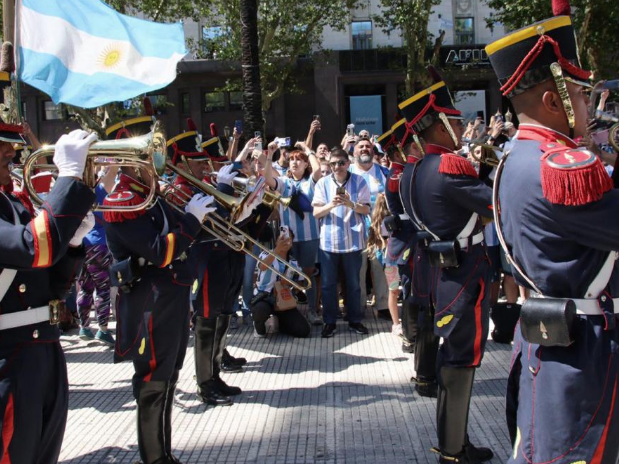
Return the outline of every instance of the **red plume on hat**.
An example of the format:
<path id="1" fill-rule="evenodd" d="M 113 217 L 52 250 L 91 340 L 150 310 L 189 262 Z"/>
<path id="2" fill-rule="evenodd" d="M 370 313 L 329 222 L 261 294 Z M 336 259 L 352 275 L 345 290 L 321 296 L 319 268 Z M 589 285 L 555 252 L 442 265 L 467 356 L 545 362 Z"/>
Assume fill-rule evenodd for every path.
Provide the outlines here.
<path id="1" fill-rule="evenodd" d="M 554 16 L 560 16 L 564 15 L 569 16 L 571 15 L 571 9 L 570 5 L 569 0 L 552 0 L 552 8 Z"/>
<path id="2" fill-rule="evenodd" d="M 218 137 L 218 131 L 216 126 L 215 123 L 211 123 L 210 125 L 210 129 L 211 137 Z"/>
<path id="3" fill-rule="evenodd" d="M 187 118 L 186 123 L 187 121 L 187 127 L 188 131 L 196 131 L 197 129 L 197 127 L 195 123 L 191 118 Z"/>
<path id="4" fill-rule="evenodd" d="M 152 105 L 150 98 L 146 97 L 144 97 L 143 102 L 144 110 L 144 114 L 147 116 L 154 116 L 155 113 L 153 108 Z"/>

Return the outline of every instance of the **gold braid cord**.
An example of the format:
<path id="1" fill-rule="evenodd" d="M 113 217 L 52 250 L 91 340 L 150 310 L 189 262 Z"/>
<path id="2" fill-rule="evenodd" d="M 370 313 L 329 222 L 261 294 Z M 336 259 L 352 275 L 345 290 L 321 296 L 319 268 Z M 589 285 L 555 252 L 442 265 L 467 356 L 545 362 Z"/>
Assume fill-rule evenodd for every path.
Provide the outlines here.
<path id="1" fill-rule="evenodd" d="M 551 64 L 550 69 L 556 84 L 560 98 L 561 98 L 568 121 L 569 128 L 574 130 L 575 124 L 575 113 L 571 101 L 561 65 L 556 62 Z"/>

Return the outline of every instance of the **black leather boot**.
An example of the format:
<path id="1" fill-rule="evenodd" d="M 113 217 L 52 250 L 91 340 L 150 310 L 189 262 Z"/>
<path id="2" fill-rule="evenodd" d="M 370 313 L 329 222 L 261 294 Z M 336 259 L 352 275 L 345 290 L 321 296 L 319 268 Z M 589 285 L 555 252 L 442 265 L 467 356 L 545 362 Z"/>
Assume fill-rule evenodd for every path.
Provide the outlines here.
<path id="1" fill-rule="evenodd" d="M 226 339 L 232 315 L 221 315 L 217 316 L 217 324 L 215 338 L 215 370 L 217 374 L 220 372 L 235 373 L 242 372 L 242 368 L 240 365 L 228 364 L 225 363 L 224 353 L 226 344 Z"/>
<path id="2" fill-rule="evenodd" d="M 418 329 L 418 318 L 419 306 L 412 303 L 409 298 L 405 298 L 402 304 L 402 336 L 403 338 L 402 351 L 408 353 L 414 353 L 415 351 L 416 340 Z"/>
<path id="3" fill-rule="evenodd" d="M 214 376 L 215 357 L 218 349 L 217 330 L 218 318 L 208 319 L 197 315 L 195 324 L 194 349 L 194 353 L 196 380 L 198 387 L 198 394 L 202 401 L 210 405 L 232 405 L 232 400 L 218 389 Z"/>
<path id="4" fill-rule="evenodd" d="M 165 420 L 169 383 L 162 381 L 152 381 L 150 382 L 142 382 L 138 387 L 137 410 L 137 426 L 138 444 L 140 456 L 144 464 L 177 464 L 166 452 L 168 445 L 166 442 Z"/>
<path id="5" fill-rule="evenodd" d="M 226 365 L 244 366 L 247 362 L 246 358 L 240 357 L 233 357 L 226 348 L 225 350 L 224 348 L 223 357 L 223 363 Z"/>
<path id="6" fill-rule="evenodd" d="M 416 375 L 412 380 L 416 383 L 415 388 L 417 392 L 420 396 L 437 398 L 437 386 L 436 364 L 440 338 L 434 334 L 434 323 L 433 325 L 434 312 L 432 307 L 420 308 L 419 323 L 415 344 L 415 358 L 414 360 Z"/>
<path id="7" fill-rule="evenodd" d="M 489 449 L 472 447 L 468 440 L 467 430 L 470 401 L 475 372 L 475 368 L 459 368 L 441 367 L 439 374 L 439 386 L 437 406 L 437 429 L 439 444 L 439 450 L 441 457 L 439 461 L 444 463 L 455 462 L 477 464 L 487 459 L 488 453 L 492 453 Z"/>
<path id="8" fill-rule="evenodd" d="M 220 392 L 224 395 L 229 396 L 234 396 L 242 394 L 242 390 L 238 387 L 228 385 L 221 379 L 219 375 L 215 375 L 214 378 L 215 383 Z"/>
<path id="9" fill-rule="evenodd" d="M 176 370 L 172 378 L 168 383 L 167 392 L 167 397 L 164 416 L 164 438 L 165 450 L 168 457 L 174 464 L 183 464 L 177 457 L 173 455 L 171 450 L 172 420 L 172 412 L 174 401 L 174 395 L 179 375 L 179 371 Z"/>

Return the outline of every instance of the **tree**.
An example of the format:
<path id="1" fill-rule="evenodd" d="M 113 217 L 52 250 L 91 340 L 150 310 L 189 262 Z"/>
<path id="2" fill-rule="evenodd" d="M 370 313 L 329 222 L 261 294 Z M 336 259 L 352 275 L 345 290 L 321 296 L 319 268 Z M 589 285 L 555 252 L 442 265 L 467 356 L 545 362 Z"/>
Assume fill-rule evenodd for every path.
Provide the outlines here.
<path id="1" fill-rule="evenodd" d="M 376 23 L 384 32 L 389 33 L 399 30 L 404 38 L 407 59 L 406 64 L 405 77 L 406 95 L 414 94 L 418 83 L 424 84 L 428 83 L 424 70 L 427 63 L 425 54 L 430 36 L 428 29 L 428 22 L 433 6 L 440 4 L 440 0 L 381 0 L 380 7 L 383 13 L 374 17 Z M 440 47 L 444 33 L 437 38 L 433 48 L 436 56 Z M 434 61 L 435 57 L 431 57 L 429 61 Z"/>
<path id="2" fill-rule="evenodd" d="M 616 76 L 616 71 L 619 66 L 619 33 L 619 11 L 616 0 L 572 0 L 572 16 L 582 60 L 585 66 L 594 71 L 597 78 L 604 77 L 611 78 Z M 511 0 L 507 3 L 502 0 L 483 0 L 497 12 L 485 20 L 490 28 L 500 22 L 510 29 L 517 29 L 531 24 L 537 21 L 552 17 L 551 1 L 545 0 Z"/>
<path id="3" fill-rule="evenodd" d="M 250 134 L 258 130 L 262 132 L 263 128 L 262 105 L 262 97 L 260 75 L 260 60 L 258 42 L 258 9 L 257 0 L 240 0 L 241 14 L 241 54 L 242 72 L 244 117 Z"/>
<path id="4" fill-rule="evenodd" d="M 260 76 L 262 100 L 262 111 L 266 113 L 274 100 L 284 94 L 295 90 L 294 74 L 300 56 L 310 57 L 321 51 L 322 32 L 325 27 L 330 27 L 336 30 L 343 30 L 350 24 L 350 10 L 356 6 L 359 0 L 345 0 L 336 2 L 332 0 L 261 0 L 258 4 L 258 47 L 260 58 Z M 241 58 L 241 29 L 239 22 L 241 15 L 241 0 L 214 0 L 211 4 L 213 13 L 207 20 L 209 25 L 215 32 L 213 37 L 209 39 L 209 51 L 201 50 L 202 56 L 215 50 L 217 59 L 239 62 Z M 225 90 L 237 90 L 241 88 L 240 81 L 230 80 Z"/>

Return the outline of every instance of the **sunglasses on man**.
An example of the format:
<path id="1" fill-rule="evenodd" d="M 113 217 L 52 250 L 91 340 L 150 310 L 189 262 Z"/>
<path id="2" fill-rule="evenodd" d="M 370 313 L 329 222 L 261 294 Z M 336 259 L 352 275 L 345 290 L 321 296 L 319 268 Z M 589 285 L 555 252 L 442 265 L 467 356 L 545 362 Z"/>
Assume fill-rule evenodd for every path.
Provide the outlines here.
<path id="1" fill-rule="evenodd" d="M 340 160 L 338 161 L 334 161 L 329 163 L 332 168 L 338 167 L 342 167 L 346 165 L 347 163 L 346 161 Z"/>

